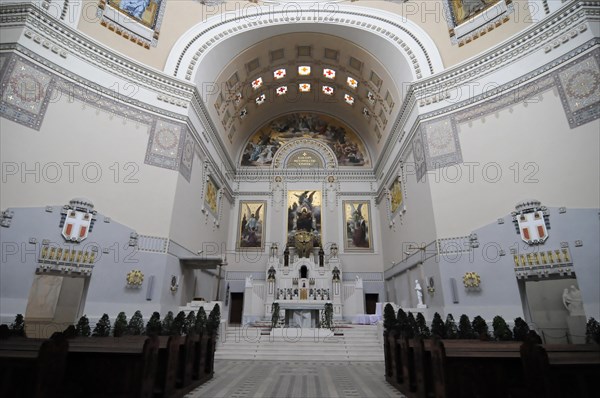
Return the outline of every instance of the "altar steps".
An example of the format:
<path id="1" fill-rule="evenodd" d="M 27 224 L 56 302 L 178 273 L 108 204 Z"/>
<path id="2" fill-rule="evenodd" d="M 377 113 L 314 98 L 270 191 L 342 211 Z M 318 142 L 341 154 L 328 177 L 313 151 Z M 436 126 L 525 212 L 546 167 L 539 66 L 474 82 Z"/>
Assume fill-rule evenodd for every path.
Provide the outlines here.
<path id="1" fill-rule="evenodd" d="M 337 329 L 336 332 L 343 335 L 335 335 L 330 331 L 315 329 L 275 329 L 268 335 L 261 335 L 263 328 L 245 327 L 234 327 L 228 328 L 221 344 L 219 344 L 215 355 L 215 359 L 259 360 L 334 361 L 383 361 L 383 346 L 378 342 L 376 326 L 353 325 L 348 327 Z"/>

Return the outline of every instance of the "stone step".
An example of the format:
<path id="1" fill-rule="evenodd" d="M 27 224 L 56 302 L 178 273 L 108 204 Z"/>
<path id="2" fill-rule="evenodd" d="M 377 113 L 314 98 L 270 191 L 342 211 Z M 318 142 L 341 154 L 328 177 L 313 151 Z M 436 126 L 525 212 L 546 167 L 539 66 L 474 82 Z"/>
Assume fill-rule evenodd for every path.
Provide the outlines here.
<path id="1" fill-rule="evenodd" d="M 270 327 L 232 327 L 228 328 L 221 343 L 217 347 L 215 355 L 217 359 L 287 360 L 312 361 L 383 361 L 383 346 L 378 340 L 379 329 L 375 326 L 363 325 L 351 325 L 335 329 L 337 337 L 332 330 L 320 329 L 279 328 L 271 329 L 270 323 L 264 322 Z"/>

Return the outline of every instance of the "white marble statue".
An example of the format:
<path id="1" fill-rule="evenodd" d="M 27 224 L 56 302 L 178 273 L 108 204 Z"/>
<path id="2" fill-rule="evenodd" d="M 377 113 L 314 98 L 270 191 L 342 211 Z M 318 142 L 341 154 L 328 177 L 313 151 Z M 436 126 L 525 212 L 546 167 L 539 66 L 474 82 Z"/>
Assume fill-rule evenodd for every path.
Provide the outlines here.
<path id="1" fill-rule="evenodd" d="M 271 257 L 277 257 L 278 247 L 276 243 L 272 243 L 270 253 Z"/>
<path id="2" fill-rule="evenodd" d="M 253 287 L 253 276 L 251 275 L 247 277 L 246 276 L 245 282 L 245 286 L 246 288 L 251 287 Z"/>
<path id="3" fill-rule="evenodd" d="M 579 289 L 573 285 L 571 285 L 570 289 L 565 288 L 562 295 L 563 303 L 565 307 L 569 312 L 569 316 L 580 316 L 585 315 L 583 309 L 583 305 L 581 293 Z"/>
<path id="4" fill-rule="evenodd" d="M 423 293 L 422 288 L 418 280 L 415 280 L 415 290 L 417 295 L 418 305 L 417 307 L 419 308 L 424 306 L 423 299 Z"/>

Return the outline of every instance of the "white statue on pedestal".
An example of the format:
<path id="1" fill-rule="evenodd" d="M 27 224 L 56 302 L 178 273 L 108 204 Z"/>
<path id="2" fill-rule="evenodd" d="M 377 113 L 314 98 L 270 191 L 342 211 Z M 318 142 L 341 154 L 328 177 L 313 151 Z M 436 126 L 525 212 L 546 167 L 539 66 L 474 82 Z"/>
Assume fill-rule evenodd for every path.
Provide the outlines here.
<path id="1" fill-rule="evenodd" d="M 250 276 L 246 277 L 245 282 L 245 286 L 246 288 L 250 288 L 253 287 L 253 278 L 251 274 Z"/>
<path id="2" fill-rule="evenodd" d="M 566 288 L 564 289 L 562 298 L 564 306 L 569 312 L 569 316 L 580 316 L 584 315 L 582 298 L 580 290 L 573 285 L 571 285 L 570 290 Z"/>
<path id="3" fill-rule="evenodd" d="M 277 257 L 278 247 L 277 243 L 272 243 L 270 250 L 270 256 L 274 258 L 276 258 Z"/>
<path id="4" fill-rule="evenodd" d="M 426 306 L 423 302 L 423 295 L 422 288 L 418 280 L 415 280 L 415 289 L 417 296 L 418 303 L 417 308 L 426 308 Z"/>

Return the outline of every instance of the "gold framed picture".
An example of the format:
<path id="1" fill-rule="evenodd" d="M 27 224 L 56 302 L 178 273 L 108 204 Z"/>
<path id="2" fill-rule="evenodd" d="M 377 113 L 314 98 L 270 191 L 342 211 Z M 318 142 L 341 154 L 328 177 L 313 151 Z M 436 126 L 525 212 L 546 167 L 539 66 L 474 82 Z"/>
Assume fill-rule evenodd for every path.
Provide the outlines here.
<path id="1" fill-rule="evenodd" d="M 492 6 L 502 0 L 450 0 L 449 2 L 451 10 L 453 20 L 456 26 L 461 24 L 469 19 L 474 17 L 482 13 Z"/>
<path id="2" fill-rule="evenodd" d="M 394 216 L 403 209 L 403 201 L 402 184 L 398 177 L 393 183 L 389 189 L 390 193 L 390 203 L 391 215 Z"/>
<path id="3" fill-rule="evenodd" d="M 213 180 L 209 177 L 206 182 L 205 194 L 204 198 L 205 206 L 216 218 L 218 213 L 218 200 L 217 193 L 218 189 L 216 185 Z"/>
<path id="4" fill-rule="evenodd" d="M 370 208 L 370 202 L 366 200 L 358 200 L 356 201 L 343 201 L 344 237 L 344 245 L 345 251 L 356 251 L 373 252 L 372 231 Z"/>
<path id="5" fill-rule="evenodd" d="M 266 208 L 266 201 L 245 201 L 243 200 L 239 202 L 239 210 L 236 249 L 264 249 L 265 244 Z"/>

